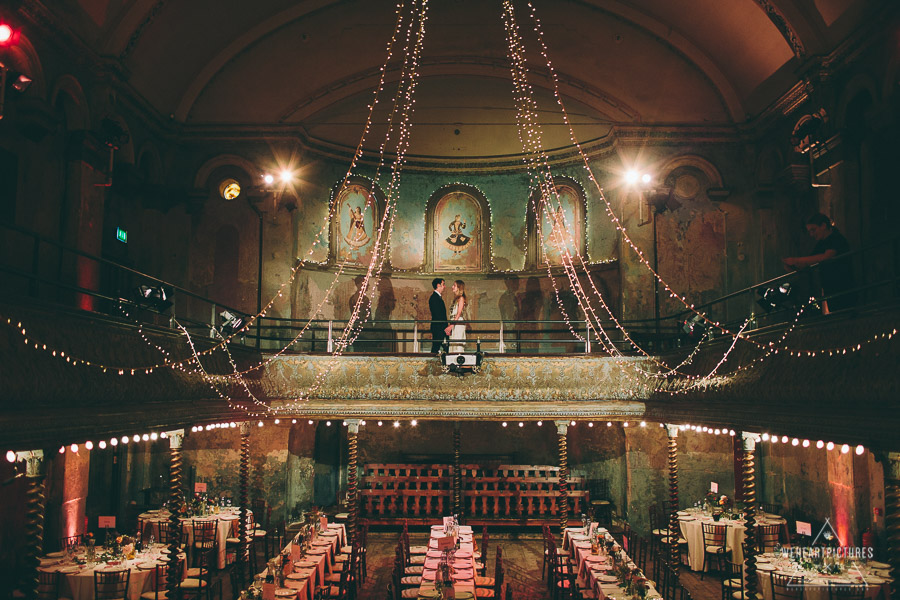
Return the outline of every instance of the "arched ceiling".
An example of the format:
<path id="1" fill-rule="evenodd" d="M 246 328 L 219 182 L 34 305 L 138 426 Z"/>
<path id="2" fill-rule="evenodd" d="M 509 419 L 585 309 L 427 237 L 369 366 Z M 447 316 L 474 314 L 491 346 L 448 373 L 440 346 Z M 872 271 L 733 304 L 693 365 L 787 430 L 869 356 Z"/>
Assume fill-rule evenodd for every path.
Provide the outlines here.
<path id="1" fill-rule="evenodd" d="M 267 0 L 263 2 L 220 2 L 212 0 L 44 0 L 41 4 L 100 55 L 120 62 L 131 86 L 158 112 L 190 127 L 285 127 L 331 145 L 356 147 L 395 21 L 395 0 Z M 603 136 L 613 124 L 716 126 L 741 123 L 759 113 L 797 82 L 796 70 L 805 57 L 829 52 L 852 32 L 883 0 L 586 0 L 534 0 L 563 96 L 581 141 Z M 434 156 L 496 156 L 519 152 L 506 43 L 500 15 L 501 0 L 431 0 L 410 154 Z M 516 0 L 517 15 L 531 52 L 528 57 L 542 113 L 546 117 L 545 146 L 558 147 L 569 144 L 543 62 L 530 35 L 531 26 L 524 0 Z M 387 94 L 396 78 L 397 59 L 389 66 Z"/>

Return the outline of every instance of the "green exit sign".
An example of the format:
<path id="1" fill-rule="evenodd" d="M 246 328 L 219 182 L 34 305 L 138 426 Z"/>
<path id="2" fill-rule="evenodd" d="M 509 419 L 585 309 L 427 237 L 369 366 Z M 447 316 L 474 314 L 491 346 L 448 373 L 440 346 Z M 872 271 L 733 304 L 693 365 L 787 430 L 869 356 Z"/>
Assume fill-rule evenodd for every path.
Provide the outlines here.
<path id="1" fill-rule="evenodd" d="M 123 243 L 127 243 L 127 231 L 120 227 L 117 227 L 116 235 L 116 239 L 121 242 Z"/>

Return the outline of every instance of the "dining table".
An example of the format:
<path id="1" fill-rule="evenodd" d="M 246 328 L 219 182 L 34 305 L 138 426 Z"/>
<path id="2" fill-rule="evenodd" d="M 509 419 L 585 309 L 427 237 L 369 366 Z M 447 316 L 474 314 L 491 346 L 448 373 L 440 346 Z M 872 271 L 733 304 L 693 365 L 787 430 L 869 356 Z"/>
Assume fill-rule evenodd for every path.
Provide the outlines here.
<path id="1" fill-rule="evenodd" d="M 227 537 L 231 537 L 232 526 L 239 518 L 239 507 L 225 507 L 216 512 L 204 516 L 184 517 L 179 518 L 183 531 L 187 537 L 189 551 L 193 546 L 193 523 L 199 521 L 209 521 L 213 520 L 217 521 L 216 542 L 216 567 L 223 570 L 226 566 Z M 149 540 L 151 536 L 159 540 L 159 522 L 170 520 L 170 514 L 167 509 L 149 511 L 140 514 L 138 518 L 142 539 Z M 252 515 L 252 510 L 247 512 Z M 191 556 L 191 561 L 195 559 Z"/>
<path id="2" fill-rule="evenodd" d="M 458 541 L 458 548 L 448 554 L 448 558 L 455 596 L 456 600 L 467 600 L 476 598 L 475 575 L 476 571 L 475 554 L 475 545 L 471 526 L 459 526 L 457 531 Z M 435 599 L 441 597 L 435 586 L 435 580 L 439 575 L 439 567 L 445 551 L 439 550 L 439 539 L 446 537 L 444 525 L 433 525 L 430 530 L 430 534 L 423 566 L 422 579 L 418 592 L 418 599 Z"/>
<path id="3" fill-rule="evenodd" d="M 155 569 L 157 565 L 168 561 L 168 549 L 158 543 L 136 554 L 133 559 L 87 564 L 85 560 L 85 547 L 78 547 L 71 556 L 63 552 L 52 553 L 40 559 L 39 571 L 56 572 L 61 574 L 60 596 L 78 600 L 94 600 L 94 573 L 98 571 L 118 571 L 126 569 L 130 570 L 127 600 L 139 600 L 142 593 L 153 590 L 155 583 Z M 179 557 L 182 568 L 182 578 L 185 556 L 182 552 Z M 96 553 L 99 557 L 103 552 L 103 547 L 96 547 Z"/>
<path id="4" fill-rule="evenodd" d="M 283 550 L 291 557 L 291 564 L 288 566 L 283 588 L 275 589 L 275 596 L 280 600 L 314 600 L 316 589 L 323 584 L 327 575 L 331 572 L 334 559 L 347 537 L 345 524 L 341 523 L 331 523 L 323 530 L 316 533 L 307 544 L 300 545 L 295 549 L 293 540 L 287 543 Z M 260 579 L 265 578 L 266 572 L 258 573 Z"/>
<path id="5" fill-rule="evenodd" d="M 677 512 L 682 537 L 687 541 L 688 551 L 688 564 L 693 571 L 703 570 L 705 549 L 703 534 L 703 524 L 714 524 L 726 526 L 726 547 L 731 549 L 731 562 L 738 563 L 743 561 L 743 542 L 746 535 L 745 520 L 721 518 L 717 521 L 711 516 L 698 509 L 691 509 Z M 777 524 L 786 527 L 786 520 L 778 514 L 761 514 L 756 517 L 756 526 Z M 707 568 L 713 565 L 707 564 Z"/>
<path id="6" fill-rule="evenodd" d="M 569 527 L 564 530 L 563 546 L 568 548 L 575 564 L 577 574 L 576 581 L 580 587 L 592 589 L 599 600 L 605 600 L 609 598 L 620 598 L 624 596 L 624 591 L 614 573 L 611 558 L 604 549 L 599 550 L 597 554 L 593 554 L 589 536 L 598 533 L 604 540 L 613 541 L 612 537 L 607 530 L 596 523 L 592 523 L 589 527 Z M 661 598 L 653 583 L 648 581 L 647 599 Z M 630 557 L 626 556 L 627 564 L 635 567 Z"/>
<path id="7" fill-rule="evenodd" d="M 889 575 L 890 565 L 874 561 L 847 561 L 843 573 L 830 575 L 800 568 L 796 561 L 792 561 L 788 551 L 762 554 L 756 557 L 758 589 L 764 600 L 773 600 L 772 573 L 779 573 L 803 578 L 803 600 L 829 600 L 829 584 L 837 585 L 844 584 L 865 584 L 865 599 L 891 598 L 890 586 L 893 581 Z"/>

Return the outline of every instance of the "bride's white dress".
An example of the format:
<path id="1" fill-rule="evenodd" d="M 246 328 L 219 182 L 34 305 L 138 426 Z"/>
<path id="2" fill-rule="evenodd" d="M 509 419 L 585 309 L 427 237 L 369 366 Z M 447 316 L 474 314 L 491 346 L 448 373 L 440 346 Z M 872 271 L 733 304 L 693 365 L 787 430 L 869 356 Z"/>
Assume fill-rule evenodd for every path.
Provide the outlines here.
<path id="1" fill-rule="evenodd" d="M 449 335 L 449 353 L 460 353 L 465 351 L 466 329 L 466 324 L 454 324 Z M 468 318 L 467 313 L 467 303 L 463 305 L 462 316 L 457 315 L 459 304 L 455 302 L 450 319 L 454 321 L 460 318 L 464 320 Z"/>

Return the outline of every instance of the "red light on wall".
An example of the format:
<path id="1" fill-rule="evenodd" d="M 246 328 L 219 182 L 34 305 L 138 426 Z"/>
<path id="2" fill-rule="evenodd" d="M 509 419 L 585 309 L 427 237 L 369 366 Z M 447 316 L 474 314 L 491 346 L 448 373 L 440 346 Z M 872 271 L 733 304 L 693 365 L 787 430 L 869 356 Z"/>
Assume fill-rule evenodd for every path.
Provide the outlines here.
<path id="1" fill-rule="evenodd" d="M 6 23 L 0 23 L 0 46 L 4 46 L 11 45 L 17 42 L 18 38 L 18 31 L 8 24 Z"/>

